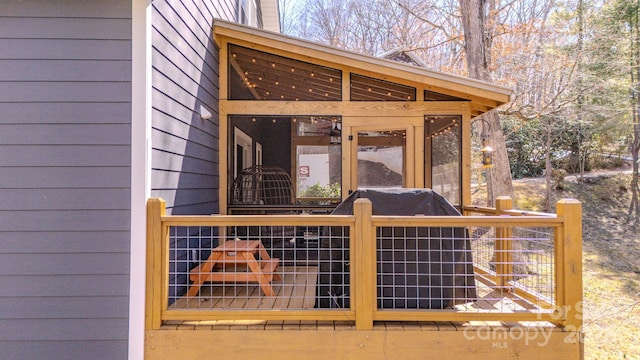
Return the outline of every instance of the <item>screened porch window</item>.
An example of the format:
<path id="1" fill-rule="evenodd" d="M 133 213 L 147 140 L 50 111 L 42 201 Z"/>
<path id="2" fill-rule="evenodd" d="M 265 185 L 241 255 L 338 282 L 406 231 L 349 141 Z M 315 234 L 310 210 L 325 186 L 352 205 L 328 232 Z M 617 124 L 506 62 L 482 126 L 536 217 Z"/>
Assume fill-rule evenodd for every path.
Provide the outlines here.
<path id="1" fill-rule="evenodd" d="M 243 47 L 229 43 L 228 54 L 229 70 L 229 100 L 262 100 L 303 101 L 342 101 L 342 71 L 269 53 Z"/>
<path id="2" fill-rule="evenodd" d="M 350 95 L 351 101 L 416 101 L 416 88 L 383 80 L 357 74 L 351 73 L 350 77 L 351 87 Z"/>
<path id="3" fill-rule="evenodd" d="M 457 115 L 450 116 L 425 116 L 425 127 L 427 130 L 427 140 L 425 143 L 430 146 L 431 174 L 432 189 L 442 195 L 451 203 L 455 205 L 460 205 L 462 201 L 461 196 L 461 116 Z"/>
<path id="4" fill-rule="evenodd" d="M 341 149 L 341 116 L 255 116 L 230 116 L 230 131 L 234 131 L 230 138 L 242 138 L 242 144 L 238 141 L 229 142 L 228 149 L 230 164 L 256 164 L 272 169 L 277 168 L 289 175 L 291 189 L 294 195 L 293 205 L 329 205 L 341 201 L 342 158 Z M 238 150 L 239 146 L 247 149 L 260 147 L 260 159 L 256 158 L 242 158 L 243 154 L 250 156 L 255 152 Z M 229 171 L 229 185 L 233 184 L 240 171 Z M 230 203 L 235 202 L 230 198 Z M 235 135 L 244 134 L 240 137 Z"/>

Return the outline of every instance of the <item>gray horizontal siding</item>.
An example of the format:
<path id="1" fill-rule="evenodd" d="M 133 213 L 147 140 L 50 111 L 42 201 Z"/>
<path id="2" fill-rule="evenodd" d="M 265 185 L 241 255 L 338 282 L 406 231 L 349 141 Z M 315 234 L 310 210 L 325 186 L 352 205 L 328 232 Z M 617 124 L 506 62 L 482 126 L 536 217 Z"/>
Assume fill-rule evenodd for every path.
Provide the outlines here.
<path id="1" fill-rule="evenodd" d="M 210 161 L 204 161 L 200 159 L 195 159 L 182 155 L 169 153 L 155 149 L 156 151 L 154 152 L 155 160 L 154 164 L 162 164 L 162 168 L 154 168 L 154 170 L 179 172 L 182 173 L 191 173 L 202 174 L 212 176 L 216 176 L 218 167 L 217 160 L 219 154 L 215 154 L 215 158 Z M 161 176 L 163 175 L 159 171 L 153 175 Z"/>
<path id="2" fill-rule="evenodd" d="M 29 60 L 15 61 L 14 60 L 0 60 L 0 81 L 71 81 L 94 82 L 127 82 L 131 77 L 131 65 L 130 61 L 124 60 L 115 60 L 106 62 L 99 60 Z"/>
<path id="3" fill-rule="evenodd" d="M 73 145 L 69 146 L 49 145 L 26 145 L 2 145 L 2 156 L 0 156 L 0 166 L 23 166 L 26 164 L 33 166 L 65 166 L 69 167 L 86 166 L 100 167 L 123 166 L 130 166 L 130 146 L 126 145 Z M 55 132 L 50 135 L 55 137 Z"/>
<path id="4" fill-rule="evenodd" d="M 124 275 L 128 274 L 129 266 L 129 257 L 127 253 L 85 253 L 81 254 L 77 253 L 71 254 L 43 254 L 34 253 L 30 254 L 0 254 L 0 259 L 5 265 L 0 271 L 0 276 L 9 275 L 19 272 L 22 275 L 41 275 L 45 274 L 56 275 L 71 275 L 79 273 L 87 275 L 106 275 L 110 274 L 119 275 Z M 96 316 L 94 307 L 94 313 L 92 317 Z M 104 314 L 100 312 L 100 318 Z M 128 303 L 124 307 L 128 307 Z"/>
<path id="5" fill-rule="evenodd" d="M 153 86 L 152 100 L 153 108 L 152 153 L 152 195 L 166 199 L 168 212 L 175 214 L 209 214 L 218 212 L 219 161 L 218 104 L 218 51 L 212 39 L 213 18 L 235 19 L 235 1 L 186 0 L 178 2 L 153 2 L 152 40 Z M 212 114 L 212 118 L 207 120 L 200 119 L 201 104 Z"/>
<path id="6" fill-rule="evenodd" d="M 2 248 L 4 254 L 36 253 L 45 254 L 51 254 L 62 253 L 66 254 L 85 253 L 127 253 L 129 250 L 129 244 L 122 242 L 121 239 L 129 234 L 127 231 L 123 231 L 93 232 L 89 234 L 83 231 L 63 231 L 55 232 L 44 231 L 40 232 L 15 232 L 3 239 Z"/>
<path id="7" fill-rule="evenodd" d="M 127 357 L 129 292 L 131 169 L 131 1 L 83 1 L 9 0 L 0 2 L 0 244 L 0 357 L 10 359 L 97 358 L 114 359 Z"/>
<path id="8" fill-rule="evenodd" d="M 127 14 L 130 14 L 131 8 L 131 2 L 127 0 L 112 0 L 108 1 L 100 0 L 68 1 L 34 0 L 4 0 L 0 2 L 0 13 L 4 17 L 23 17 L 31 19 L 40 17 L 61 18 L 69 17 L 78 18 L 95 18 L 99 19 L 120 18 L 128 18 Z"/>
<path id="9" fill-rule="evenodd" d="M 19 341 L 23 340 L 36 341 L 64 341 L 87 340 L 116 341 L 121 339 L 120 332 L 127 331 L 127 322 L 119 319 L 103 318 L 98 325 L 94 319 L 20 319 L 0 320 L 0 341 Z M 49 354 L 44 358 L 61 359 L 67 359 L 66 354 Z M 95 359 L 102 358 L 101 354 L 94 354 L 91 358 Z M 6 357 L 10 359 L 22 359 L 17 357 Z M 118 359 L 126 359 L 126 354 Z"/>
<path id="10" fill-rule="evenodd" d="M 128 288 L 125 289 L 121 283 L 129 281 L 129 274 L 116 275 L 112 274 L 104 275 L 48 275 L 41 275 L 0 276 L 0 288 L 2 288 L 2 297 L 20 297 L 25 298 L 29 297 L 40 298 L 45 294 L 49 297 L 58 297 L 62 299 L 70 297 L 103 297 L 128 296 Z M 115 306 L 121 306 L 122 302 L 118 302 Z M 96 325 L 100 321 L 96 319 Z"/>
<path id="11" fill-rule="evenodd" d="M 114 300 L 127 300 L 124 296 L 119 299 L 116 297 L 65 297 L 63 302 L 57 297 L 43 297 L 35 298 L 10 297 L 6 298 L 0 298 L 0 306 L 7 315 L 6 319 L 46 319 L 63 317 L 67 319 L 84 318 L 92 317 L 96 306 L 103 308 L 103 315 L 108 318 L 121 318 L 129 316 L 127 307 L 115 307 L 111 305 Z"/>
<path id="12" fill-rule="evenodd" d="M 128 145 L 131 141 L 127 138 L 131 131 L 131 124 L 22 124 L 20 125 L 6 126 L 0 125 L 2 130 L 0 133 L 0 143 L 7 145 L 31 144 L 64 145 Z M 55 136 L 50 135 L 54 132 Z"/>
<path id="13" fill-rule="evenodd" d="M 152 187 L 158 189 L 174 189 L 178 187 L 181 180 L 187 184 L 194 184 L 192 188 L 197 188 L 203 184 L 209 184 L 206 188 L 213 188 L 218 181 L 218 176 L 199 173 L 174 172 L 162 170 L 163 173 L 156 176 L 152 176 Z"/>
<path id="14" fill-rule="evenodd" d="M 128 211 L 120 210 L 52 210 L 48 211 L 0 211 L 0 228 L 4 230 L 0 234 L 1 237 L 11 236 L 10 232 L 39 231 L 85 231 L 89 232 L 108 231 L 127 231 L 131 228 L 129 224 L 130 220 Z M 38 251 L 38 249 L 33 249 L 33 251 Z"/>
<path id="15" fill-rule="evenodd" d="M 68 38 L 80 39 L 129 40 L 131 36 L 131 23 L 130 19 L 122 18 L 68 18 L 69 21 L 64 21 L 59 17 L 54 18 L 48 17 L 31 17 L 30 22 L 31 26 L 27 27 L 22 26 L 23 17 L 13 17 L 5 16 L 0 24 L 0 34 L 11 34 L 10 37 L 16 39 L 28 39 L 41 38 L 45 37 L 51 39 L 70 39 Z M 104 31 L 105 28 L 109 28 L 109 31 Z"/>
<path id="16" fill-rule="evenodd" d="M 48 102 L 94 102 L 98 100 L 101 102 L 119 102 L 123 103 L 130 102 L 131 96 L 131 87 L 130 82 L 86 82 L 60 81 L 52 82 L 32 81 L 28 82 L 8 81 L 0 83 L 0 97 L 6 102 L 37 103 Z"/>
<path id="17" fill-rule="evenodd" d="M 4 39 L 0 38 L 0 59 L 6 59 L 21 60 L 40 59 L 63 60 L 67 59 L 72 60 L 131 60 L 131 46 L 130 41 L 122 40 L 94 40 L 58 39 L 54 40 L 46 39 Z"/>
<path id="18" fill-rule="evenodd" d="M 114 188 L 96 189 L 98 188 L 84 189 L 58 189 L 50 188 L 22 189 L 0 190 L 0 211 L 23 211 L 56 210 L 60 211 L 67 210 L 126 210 L 130 208 L 129 197 L 130 189 L 128 187 L 118 189 Z"/>
<path id="19" fill-rule="evenodd" d="M 114 124 L 119 123 L 130 124 L 131 109 L 126 106 L 116 106 L 112 103 L 89 102 L 81 103 L 76 102 L 70 103 L 48 103 L 46 106 L 47 113 L 43 113 L 43 107 L 27 106 L 23 103 L 6 103 L 0 102 L 0 124 L 39 124 L 43 122 L 43 116 L 46 116 L 47 124 L 56 124 L 60 123 L 69 124 L 82 124 L 87 123 L 87 119 L 91 119 L 92 123 L 105 124 L 112 123 Z"/>
<path id="20" fill-rule="evenodd" d="M 128 188 L 130 184 L 130 169 L 128 166 L 100 167 L 71 167 L 53 166 L 31 167 L 17 167 L 5 168 L 0 174 L 0 189 L 36 189 L 40 188 L 55 189 L 86 189 L 115 188 L 117 189 Z"/>
<path id="21" fill-rule="evenodd" d="M 36 342 L 28 340 L 26 341 L 13 341 L 0 341 L 0 349 L 4 350 L 6 354 L 20 354 L 22 357 L 16 359 L 41 359 L 56 358 L 56 354 L 64 354 L 66 359 L 95 359 L 96 354 L 100 354 L 102 359 L 124 359 L 121 354 L 126 354 L 127 350 L 127 341 L 89 341 L 85 340 L 77 341 L 42 341 Z"/>

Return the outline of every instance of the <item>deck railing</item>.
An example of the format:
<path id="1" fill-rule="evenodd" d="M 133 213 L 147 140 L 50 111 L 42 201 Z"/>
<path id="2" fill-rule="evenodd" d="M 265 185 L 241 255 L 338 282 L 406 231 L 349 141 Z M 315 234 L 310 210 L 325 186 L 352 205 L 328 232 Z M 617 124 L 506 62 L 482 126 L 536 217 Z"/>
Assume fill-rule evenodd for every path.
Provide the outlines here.
<path id="1" fill-rule="evenodd" d="M 511 199 L 499 198 L 496 208 L 463 207 L 463 216 L 373 216 L 369 200 L 361 199 L 354 204 L 354 215 L 237 215 L 181 216 L 166 215 L 164 200 L 153 198 L 147 204 L 147 276 L 146 329 L 158 329 L 167 321 L 242 320 L 349 321 L 358 329 L 372 329 L 374 321 L 525 321 L 548 322 L 578 331 L 581 325 L 582 278 L 581 273 L 582 235 L 581 204 L 575 200 L 562 200 L 557 203 L 556 214 L 530 213 L 511 209 Z M 257 267 L 259 275 L 240 274 L 233 261 L 240 258 L 241 252 L 229 252 L 222 258 L 214 256 L 216 247 L 231 240 L 258 240 L 261 250 L 255 250 L 257 261 L 274 263 L 272 267 Z M 213 280 L 200 288 L 192 285 L 199 279 Z M 240 259 L 249 274 L 253 269 L 245 260 Z M 449 255 L 434 259 L 443 249 L 449 251 Z M 424 283 L 425 279 L 438 284 L 438 288 Z M 203 277 L 210 272 L 217 274 L 209 278 Z"/>

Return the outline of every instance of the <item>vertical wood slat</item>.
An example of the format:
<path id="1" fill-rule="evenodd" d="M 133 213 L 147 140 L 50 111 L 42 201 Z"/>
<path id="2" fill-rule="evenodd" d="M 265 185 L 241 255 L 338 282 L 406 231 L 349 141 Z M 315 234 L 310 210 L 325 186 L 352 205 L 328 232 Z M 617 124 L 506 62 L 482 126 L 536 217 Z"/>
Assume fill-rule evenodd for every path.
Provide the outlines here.
<path id="1" fill-rule="evenodd" d="M 505 288 L 510 286 L 509 283 L 513 278 L 513 248 L 512 233 L 513 231 L 511 227 L 496 227 L 496 234 L 495 249 L 496 273 L 499 287 Z M 512 210 L 513 206 L 513 200 L 509 197 L 501 196 L 496 198 L 496 211 L 499 215 L 503 211 L 508 210 Z"/>
<path id="2" fill-rule="evenodd" d="M 376 245 L 375 236 L 372 225 L 372 205 L 369 199 L 359 199 L 354 202 L 354 213 L 356 222 L 355 227 L 355 249 L 351 251 L 352 272 L 355 272 L 356 282 L 351 284 L 351 297 L 355 296 L 355 302 L 356 330 L 373 330 L 373 314 L 376 309 Z"/>
<path id="3" fill-rule="evenodd" d="M 150 330 L 159 329 L 161 325 L 161 306 L 163 299 L 163 292 L 161 288 L 163 275 L 162 258 L 162 251 L 164 227 L 162 225 L 161 217 L 166 214 L 166 204 L 164 200 L 157 198 L 152 198 L 147 201 L 147 251 L 146 260 L 147 264 L 146 281 L 146 298 L 145 329 Z"/>
<path id="4" fill-rule="evenodd" d="M 556 207 L 557 216 L 564 218 L 564 225 L 560 234 L 561 237 L 556 237 L 556 271 L 557 277 L 556 284 L 558 296 L 557 304 L 561 307 L 561 313 L 564 317 L 563 325 L 571 331 L 581 331 L 582 323 L 582 302 L 583 296 L 582 273 L 582 205 L 578 200 L 572 199 L 564 199 L 557 202 Z"/>

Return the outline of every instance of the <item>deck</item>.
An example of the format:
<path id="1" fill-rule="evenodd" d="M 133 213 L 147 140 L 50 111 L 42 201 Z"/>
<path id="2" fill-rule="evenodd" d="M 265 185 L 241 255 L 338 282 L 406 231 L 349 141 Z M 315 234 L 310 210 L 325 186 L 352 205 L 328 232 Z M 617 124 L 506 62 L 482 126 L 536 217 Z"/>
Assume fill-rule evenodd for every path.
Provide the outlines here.
<path id="1" fill-rule="evenodd" d="M 569 201 L 558 204 L 558 214 L 550 215 L 498 210 L 472 209 L 487 214 L 461 217 L 390 217 L 372 216 L 367 202 L 360 202 L 354 216 L 318 215 L 304 216 L 165 216 L 162 202 L 150 202 L 145 359 L 204 358 L 245 358 L 253 357 L 287 359 L 425 359 L 538 359 L 542 358 L 583 359 L 581 309 L 581 241 L 579 204 Z M 467 227 L 472 237 L 473 269 L 477 294 L 447 297 L 456 301 L 455 309 L 423 309 L 377 306 L 376 288 L 380 275 L 376 267 L 383 261 L 374 245 L 377 229 L 392 227 L 431 227 L 436 226 Z M 337 232 L 350 251 L 350 271 L 325 269 L 317 257 L 296 257 L 289 261 L 279 253 L 268 235 L 264 242 L 272 258 L 283 259 L 275 271 L 282 279 L 270 282 L 274 296 L 265 296 L 264 286 L 232 278 L 240 269 L 223 267 L 216 271 L 230 271 L 226 276 L 211 279 L 222 283 L 204 283 L 195 296 L 185 296 L 193 262 L 176 258 L 172 263 L 168 254 L 190 254 L 201 245 L 206 238 L 212 243 L 227 240 L 225 229 L 240 227 L 265 227 L 269 229 L 327 227 L 350 230 Z M 349 275 L 348 308 L 315 308 L 316 299 L 328 299 L 330 306 L 343 292 L 316 295 L 316 288 L 326 274 Z M 514 259 L 512 245 L 521 245 L 520 252 L 533 271 L 526 273 L 515 270 L 519 260 Z M 474 227 L 491 228 L 487 236 L 474 232 Z"/>

